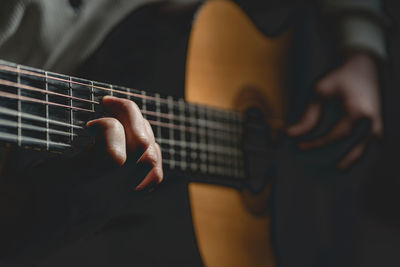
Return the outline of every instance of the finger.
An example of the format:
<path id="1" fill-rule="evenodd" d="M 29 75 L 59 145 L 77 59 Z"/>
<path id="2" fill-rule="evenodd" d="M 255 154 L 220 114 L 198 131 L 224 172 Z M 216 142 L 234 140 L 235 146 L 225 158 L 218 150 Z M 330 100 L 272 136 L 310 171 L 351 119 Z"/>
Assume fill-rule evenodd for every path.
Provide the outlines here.
<path id="1" fill-rule="evenodd" d="M 138 148 L 140 153 L 146 150 L 150 146 L 151 142 L 151 137 L 148 133 L 144 125 L 144 119 L 142 115 L 138 106 L 133 102 L 129 100 L 108 96 L 103 97 L 103 103 L 107 110 L 111 112 L 122 124 L 125 130 L 126 139 L 126 143 L 128 152 L 138 152 Z"/>
<path id="2" fill-rule="evenodd" d="M 303 135 L 309 132 L 313 129 L 314 129 L 318 122 L 321 116 L 322 108 L 322 104 L 319 102 L 311 102 L 307 107 L 301 119 L 295 124 L 289 127 L 287 130 L 288 135 L 293 136 L 293 137 Z"/>
<path id="3" fill-rule="evenodd" d="M 358 144 L 349 151 L 337 164 L 337 168 L 340 170 L 345 170 L 349 168 L 352 165 L 362 156 L 364 152 L 369 139 L 369 137 L 366 137 L 362 142 Z"/>
<path id="4" fill-rule="evenodd" d="M 321 137 L 311 141 L 305 142 L 301 142 L 298 146 L 299 148 L 303 150 L 307 150 L 317 148 L 350 135 L 352 128 L 352 122 L 350 118 L 347 117 L 342 119 L 331 129 L 329 133 L 324 136 Z"/>
<path id="5" fill-rule="evenodd" d="M 161 151 L 158 145 L 159 144 L 154 143 L 146 150 L 138 161 L 138 163 L 146 163 L 152 166 L 151 170 L 146 176 L 143 180 L 135 189 L 136 191 L 144 189 L 144 188 L 153 183 L 159 184 L 163 179 L 163 175 L 161 155 Z"/>
<path id="6" fill-rule="evenodd" d="M 86 123 L 87 128 L 91 128 L 96 127 L 100 128 L 100 134 L 104 139 L 107 153 L 109 154 L 115 163 L 121 166 L 125 163 L 126 159 L 126 152 L 125 133 L 124 129 L 121 123 L 117 119 L 113 118 L 101 118 L 94 120 L 90 121 Z"/>

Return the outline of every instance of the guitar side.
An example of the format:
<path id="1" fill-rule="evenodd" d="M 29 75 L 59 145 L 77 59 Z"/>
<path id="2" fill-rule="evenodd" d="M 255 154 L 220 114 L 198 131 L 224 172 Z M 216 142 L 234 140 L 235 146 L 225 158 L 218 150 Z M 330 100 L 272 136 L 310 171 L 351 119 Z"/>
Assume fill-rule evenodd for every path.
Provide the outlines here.
<path id="1" fill-rule="evenodd" d="M 243 111 L 252 106 L 256 106 L 263 110 L 265 118 L 273 132 L 282 127 L 285 111 L 285 74 L 290 35 L 289 31 L 274 39 L 269 39 L 259 32 L 246 15 L 236 4 L 226 0 L 215 0 L 206 2 L 196 16 L 191 33 L 187 58 L 185 92 L 186 101 L 228 109 Z M 198 183 L 190 183 L 189 189 L 191 208 L 194 228 L 200 252 L 206 266 L 275 266 L 274 254 L 270 239 L 270 219 L 267 215 L 261 216 L 253 215 L 244 204 L 243 193 L 231 188 L 221 186 Z M 269 190 L 265 189 L 266 193 L 256 197 L 256 202 L 262 206 L 266 206 Z"/>

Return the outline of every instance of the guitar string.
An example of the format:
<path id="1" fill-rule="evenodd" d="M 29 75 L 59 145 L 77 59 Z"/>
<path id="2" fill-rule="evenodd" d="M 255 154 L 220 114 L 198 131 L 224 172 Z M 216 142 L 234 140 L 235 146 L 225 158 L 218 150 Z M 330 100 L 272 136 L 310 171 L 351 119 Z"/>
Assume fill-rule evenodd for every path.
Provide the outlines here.
<path id="1" fill-rule="evenodd" d="M 29 75 L 35 77 L 43 78 L 47 77 L 48 80 L 60 81 L 61 82 L 69 83 L 80 86 L 91 87 L 91 85 L 76 81 L 72 80 L 72 81 L 65 79 L 52 76 L 49 76 L 50 73 L 46 76 L 42 74 L 31 71 L 16 68 L 4 65 L 0 65 L 0 70 L 16 73 L 24 74 Z M 169 104 L 169 100 L 146 95 L 142 95 L 139 90 L 126 88 L 129 92 L 127 91 L 122 91 L 118 89 L 113 89 L 105 87 L 94 85 L 93 88 L 99 90 L 108 91 L 119 94 L 127 96 L 132 96 L 140 99 L 144 99 L 152 101 L 156 103 L 158 102 L 164 104 Z M 242 119 L 242 114 L 239 112 L 224 110 L 213 107 L 207 107 L 207 109 L 211 110 L 218 113 L 218 112 L 222 115 L 235 115 L 239 120 Z M 194 103 L 189 103 L 184 101 L 184 105 L 190 108 L 195 106 L 199 108 L 198 111 L 205 112 L 201 109 L 205 107 Z M 172 103 L 174 107 L 179 107 L 179 102 L 178 104 L 176 100 Z M 133 93 L 129 91 L 134 91 L 138 93 Z M 118 87 L 121 89 L 124 87 Z"/>
<path id="2" fill-rule="evenodd" d="M 197 147 L 200 153 L 196 153 L 193 157 L 190 152 L 187 158 L 186 156 L 185 162 L 191 165 L 195 164 L 194 168 L 199 170 L 201 165 L 208 164 L 209 173 L 219 173 L 223 172 L 232 174 L 236 173 L 228 168 L 238 168 L 240 169 L 244 166 L 236 166 L 235 162 L 242 160 L 242 155 L 240 151 L 232 155 L 230 147 L 219 146 L 221 147 L 214 147 L 215 151 L 209 150 L 205 147 Z M 40 139 L 22 135 L 20 138 L 25 143 L 24 146 L 26 146 L 26 141 L 35 144 L 47 145 L 47 140 Z M 174 149 L 167 149 L 162 151 L 163 157 L 166 158 L 166 154 L 170 158 L 174 158 L 174 155 L 181 151 Z M 18 135 L 10 133 L 2 133 L 1 138 L 11 141 L 19 137 Z M 38 130 L 44 132 L 48 130 L 43 127 L 39 127 L 26 124 L 22 124 L 21 126 L 30 130 Z M 15 128 L 19 127 L 16 122 L 11 122 L 0 119 L 0 125 L 10 126 Z M 209 156 L 204 158 L 199 154 L 203 153 L 202 149 L 207 153 L 214 152 L 218 154 L 212 161 Z M 71 147 L 71 145 L 63 142 L 54 142 L 50 141 L 50 144 L 61 148 L 66 147 Z M 185 161 L 181 158 L 183 160 L 172 159 L 164 159 L 164 163 L 168 163 L 172 161 L 177 165 L 186 166 L 181 162 Z M 70 132 L 64 132 L 53 130 L 49 133 L 69 136 Z M 159 138 L 160 143 L 164 144 L 164 141 L 168 141 L 168 139 Z M 196 162 L 197 159 L 200 159 L 200 162 Z M 212 171 L 215 167 L 216 171 Z"/>
<path id="3" fill-rule="evenodd" d="M 10 71 L 14 73 L 20 73 L 29 75 L 37 77 L 45 77 L 50 80 L 56 80 L 61 81 L 67 83 L 76 84 L 88 87 L 91 87 L 91 85 L 86 84 L 70 80 L 68 80 L 52 76 L 44 75 L 30 71 L 15 68 L 3 65 L 0 65 L 0 70 Z M 189 108 L 189 109 L 194 106 L 198 106 L 198 113 L 207 113 L 206 109 L 225 113 L 225 115 L 230 114 L 238 117 L 231 122 L 236 123 L 243 123 L 243 114 L 233 111 L 222 110 L 211 107 L 207 107 L 190 103 L 183 101 L 181 102 Z M 111 88 L 107 88 L 98 86 L 93 86 L 93 88 L 115 92 L 125 95 L 131 95 L 137 98 L 142 99 L 146 99 L 151 100 L 156 103 L 158 101 L 165 102 L 169 105 L 167 100 L 146 95 L 138 94 L 127 92 L 122 91 Z M 231 126 L 231 124 L 221 121 L 211 121 L 207 120 L 208 124 L 210 121 L 213 127 L 207 127 L 214 130 L 214 128 L 218 128 L 215 130 L 228 131 L 235 131 L 241 127 L 231 127 L 231 128 L 222 126 L 221 124 L 226 124 L 226 126 Z M 142 111 L 142 113 L 147 113 L 152 116 L 159 116 L 169 118 L 173 117 L 173 120 L 186 123 L 182 119 L 174 114 L 168 114 L 170 115 L 159 113 L 159 114 L 149 111 Z M 261 124 L 257 123 L 248 123 L 247 126 L 261 126 Z M 173 105 L 176 107 L 180 103 L 173 102 Z M 198 119 L 195 119 L 196 124 L 197 123 L 202 121 Z M 133 90 L 135 89 L 131 89 L 127 88 L 127 90 Z M 65 95 L 67 97 L 71 96 Z"/>
<path id="4" fill-rule="evenodd" d="M 78 110 L 80 111 L 94 113 L 94 111 L 78 107 L 71 106 L 58 103 L 54 102 L 47 101 L 34 98 L 25 96 L 21 96 L 16 94 L 8 93 L 9 92 L 0 91 L 0 97 L 4 97 L 4 98 L 20 100 L 37 103 L 53 106 L 69 109 Z"/>
<path id="5" fill-rule="evenodd" d="M 240 150 L 237 149 L 236 154 L 231 152 L 235 150 L 230 146 L 223 146 L 225 145 L 214 146 L 214 150 L 196 143 L 195 149 L 191 149 L 200 151 L 200 153 L 195 153 L 196 157 L 194 158 L 202 158 L 197 154 L 213 152 L 219 155 L 224 155 L 229 157 L 225 157 L 221 158 L 217 156 L 214 161 L 214 165 L 218 165 L 220 163 L 232 162 L 233 163 L 236 159 L 240 159 Z M 39 127 L 23 124 L 22 123 L 22 128 L 26 128 L 32 130 L 36 130 L 46 131 L 48 128 Z M 40 143 L 44 144 L 44 140 L 36 139 L 30 137 L 22 136 L 23 140 L 33 142 Z M 4 121 L 4 124 L 0 119 L 0 125 L 6 126 L 10 126 L 19 127 L 17 123 L 12 124 L 12 122 L 8 121 Z M 167 155 L 169 154 L 172 158 L 178 149 L 172 149 L 172 154 L 170 149 L 162 152 Z M 63 132 L 55 130 L 50 129 L 50 133 L 54 134 L 69 135 L 69 132 Z M 18 113 L 18 112 L 2 108 L 0 113 L 4 113 L 9 115 L 13 113 Z M 187 143 L 183 145 L 179 142 L 175 142 L 175 146 L 186 148 L 189 144 L 189 150 L 191 144 Z M 161 138 L 157 138 L 159 142 L 163 145 L 170 140 Z M 53 143 L 51 144 L 58 146 L 68 146 L 68 144 L 62 143 Z M 20 113 L 21 117 L 25 118 L 29 114 Z M 10 139 L 10 134 L 2 137 Z M 38 117 L 39 119 L 44 120 L 43 118 Z M 49 121 L 53 123 L 58 121 Z M 33 115 L 30 115 L 32 119 Z M 66 123 L 63 124 L 67 125 Z"/>
<path id="6" fill-rule="evenodd" d="M 19 114 L 23 119 L 27 119 L 40 122 L 44 122 L 48 120 L 39 116 L 27 113 L 15 111 L 16 110 L 9 109 L 2 107 L 0 107 L 0 114 L 8 115 L 11 116 L 15 116 Z M 72 126 L 70 123 L 62 122 L 56 120 L 48 119 L 49 123 L 65 127 L 71 127 L 71 126 L 78 129 L 83 129 L 83 127 L 73 124 Z M 174 143 L 178 146 L 184 147 L 190 145 L 190 147 L 195 147 L 195 149 L 204 150 L 208 150 L 202 148 L 202 144 L 192 143 L 188 144 L 190 143 L 183 144 L 180 142 L 187 142 L 181 140 L 179 143 L 176 139 Z M 217 148 L 221 149 L 235 149 L 231 147 L 233 146 L 227 146 L 223 144 L 217 146 Z M 162 139 L 161 137 L 157 137 L 157 139 L 161 140 L 161 142 L 165 144 L 168 139 Z M 155 121 L 150 121 L 150 123 L 163 123 Z M 235 138 L 236 142 L 239 141 L 239 138 Z M 236 146 L 237 150 L 239 146 Z M 0 91 L 0 95 L 1 97 L 1 93 Z"/>
<path id="7" fill-rule="evenodd" d="M 66 136 L 70 136 L 71 134 L 70 132 L 57 130 L 49 128 L 37 126 L 29 124 L 23 123 L 19 124 L 19 123 L 14 121 L 2 119 L 0 119 L 0 126 L 11 127 L 16 128 L 20 127 L 20 128 L 29 130 L 42 132 L 46 133 L 48 132 L 51 134 Z M 74 134 L 72 135 L 76 136 L 78 135 Z"/>
<path id="8" fill-rule="evenodd" d="M 195 170 L 200 170 L 200 173 L 216 175 L 228 176 L 232 178 L 239 179 L 246 179 L 245 173 L 243 169 L 244 168 L 241 168 L 237 170 L 233 169 L 228 166 L 214 165 L 212 165 L 208 167 L 206 171 L 203 170 L 197 166 L 196 165 Z M 192 169 L 192 168 L 186 165 L 192 166 L 184 161 L 172 161 L 176 166 L 176 168 L 180 168 L 184 171 Z M 163 159 L 163 164 L 169 167 L 171 163 L 171 160 L 169 160 Z"/>
<path id="9" fill-rule="evenodd" d="M 29 97 L 21 96 L 13 94 L 6 92 L 0 91 L 0 97 L 19 100 L 27 101 L 36 103 L 45 104 L 50 106 L 63 107 L 61 108 L 72 109 L 88 112 L 94 113 L 94 111 L 81 108 L 77 107 L 71 107 L 71 106 L 37 99 Z M 196 129 L 193 127 L 189 127 L 182 125 L 151 120 L 148 120 L 150 124 L 161 127 L 166 128 L 192 133 L 196 133 Z M 213 137 L 217 139 L 223 140 L 225 139 L 220 139 L 220 135 L 213 132 L 208 132 L 205 136 Z M 233 139 L 239 134 L 231 132 L 229 136 Z M 68 125 L 72 126 L 76 124 L 68 123 Z M 196 134 L 200 136 L 200 132 Z"/>
<path id="10" fill-rule="evenodd" d="M 49 91 L 34 87 L 21 84 L 21 85 L 16 83 L 5 80 L 0 79 L 0 85 L 4 85 L 9 87 L 27 89 L 25 90 L 36 91 L 45 94 L 48 92 L 51 94 L 66 98 L 67 99 L 72 99 L 86 102 L 98 105 L 100 104 L 99 102 L 70 96 L 71 95 L 66 95 Z M 203 120 L 190 118 L 186 120 L 181 118 L 178 116 L 170 114 L 158 113 L 153 111 L 143 110 L 142 109 L 142 113 L 147 115 L 159 118 L 164 118 L 185 123 L 189 120 L 192 125 L 194 120 L 198 124 L 205 123 Z M 211 125 L 210 129 L 224 131 L 224 132 L 228 131 L 237 132 L 232 130 L 232 128 L 229 128 L 222 124 L 229 124 L 224 122 L 218 121 L 208 121 L 209 125 Z M 75 107 L 70 105 L 64 105 L 63 108 L 70 108 L 75 109 Z M 93 110 L 83 109 L 79 109 L 87 112 L 94 112 Z M 57 103 L 53 102 L 50 104 L 61 106 Z M 29 101 L 34 100 L 31 97 Z M 189 129 L 193 127 L 189 127 Z M 198 126 L 199 125 L 193 125 Z M 29 99 L 24 99 L 27 100 Z"/>
<path id="11" fill-rule="evenodd" d="M 15 73 L 21 73 L 33 76 L 40 77 L 45 77 L 50 80 L 52 79 L 57 80 L 71 84 L 77 84 L 89 87 L 89 85 L 82 83 L 76 82 L 71 80 L 67 80 L 51 76 L 39 74 L 34 72 L 17 69 L 11 67 L 0 65 L 0 69 L 11 71 Z M 30 101 L 37 101 L 44 104 L 53 105 L 61 107 L 70 109 L 74 109 L 88 112 L 92 112 L 94 111 L 76 107 L 70 106 L 52 102 L 42 101 L 37 99 L 25 97 L 18 98 L 18 99 Z M 177 125 L 169 123 L 165 123 L 156 121 L 149 120 L 153 125 L 157 125 L 162 127 L 171 128 L 187 131 L 195 131 L 195 129 L 191 127 L 187 127 L 182 125 Z M 125 92 L 118 90 L 112 89 L 96 86 L 94 88 L 100 89 L 127 95 L 132 95 L 139 98 L 147 98 L 155 102 L 154 97 L 148 96 L 138 95 L 133 93 Z M 158 113 L 150 111 L 146 111 L 142 112 L 147 114 L 155 117 L 160 116 L 167 119 L 181 121 L 181 119 L 174 115 Z M 99 102 L 75 97 L 54 92 L 51 92 L 55 95 L 63 97 L 96 104 L 99 104 Z M 51 93 L 42 89 L 36 88 L 29 86 L 23 85 L 18 86 L 28 90 L 32 90 L 47 93 Z M 0 79 L 0 84 L 8 86 L 16 86 L 16 84 L 9 81 L 4 80 Z M 207 129 L 214 129 L 208 126 Z M 158 100 L 162 102 L 162 99 L 158 98 Z M 220 127 L 216 127 L 214 128 L 221 129 Z M 8 94 L 9 97 L 12 94 Z M 184 104 L 188 103 L 183 102 Z"/>
<path id="12" fill-rule="evenodd" d="M 47 91 L 43 89 L 38 88 L 23 84 L 9 81 L 8 80 L 0 79 L 0 84 L 3 85 L 11 87 L 24 89 L 26 90 L 39 92 L 44 94 L 51 95 L 59 96 L 61 97 L 79 101 L 86 102 L 90 103 L 99 104 L 99 102 L 81 98 L 76 97 L 59 93 L 51 91 Z"/>
<path id="13" fill-rule="evenodd" d="M 72 134 L 69 132 L 52 129 L 48 129 L 44 127 L 37 126 L 24 123 L 21 123 L 21 125 L 14 121 L 2 119 L 0 119 L 0 126 L 15 128 L 21 127 L 23 129 L 42 132 L 47 132 L 47 130 L 51 134 L 66 136 L 70 136 Z M 203 151 L 209 151 L 217 153 L 223 155 L 236 156 L 240 156 L 240 150 L 237 148 L 233 150 L 236 153 L 232 153 L 232 149 L 231 147 L 223 146 L 222 145 L 216 146 L 212 149 L 208 149 L 201 144 L 196 144 L 196 150 Z M 158 142 L 162 145 L 168 144 L 169 139 L 158 137 L 160 138 L 156 138 Z M 175 142 L 176 146 L 185 148 L 189 147 L 190 150 L 190 144 L 183 144 L 179 142 Z M 26 118 L 22 113 L 21 116 L 22 118 Z M 168 150 L 165 150 L 164 152 L 168 153 Z M 78 136 L 75 133 L 74 136 Z M 172 155 L 177 152 L 173 152 Z M 177 150 L 179 149 L 174 149 Z"/>
<path id="14" fill-rule="evenodd" d="M 194 171 L 198 170 L 202 173 L 205 173 L 221 175 L 229 175 L 230 177 L 241 178 L 245 178 L 244 171 L 244 165 L 236 165 L 235 162 L 242 161 L 242 157 L 229 154 L 221 154 L 214 158 L 216 160 L 203 159 L 199 157 L 183 160 L 170 159 L 164 158 L 162 164 L 169 168 L 172 161 L 176 167 L 182 169 L 183 171 L 190 170 Z M 60 142 L 55 142 L 27 136 L 20 136 L 22 142 L 19 146 L 25 147 L 36 146 L 40 145 L 44 146 L 51 145 L 51 150 L 58 149 L 72 148 L 71 144 Z M 1 136 L 2 139 L 7 141 L 14 142 L 19 138 L 17 134 L 9 133 L 2 133 Z M 167 150 L 163 150 L 162 154 L 165 158 L 167 154 L 172 157 L 177 152 L 171 153 Z M 206 164 L 208 165 L 205 169 L 201 166 Z M 71 133 L 67 133 L 68 135 Z"/>
<path id="15" fill-rule="evenodd" d="M 101 90 L 119 93 L 119 94 L 124 95 L 132 96 L 141 99 L 147 98 L 147 99 L 157 103 L 157 101 L 161 103 L 166 103 L 166 100 L 159 99 L 155 100 L 155 98 L 150 96 L 144 96 L 129 92 L 125 92 L 120 90 L 111 89 L 99 86 L 92 86 L 95 88 Z M 181 121 L 181 118 L 177 119 L 175 115 L 165 114 L 148 111 L 142 112 L 150 116 L 168 118 L 166 119 Z M 99 104 L 99 102 L 70 96 L 61 94 L 54 92 L 46 92 L 46 93 L 68 98 L 73 99 L 79 101 L 87 102 L 95 104 Z M 54 105 L 65 108 L 81 110 L 88 112 L 92 111 L 76 107 L 64 105 L 61 104 L 37 100 L 44 104 Z M 90 85 L 73 81 L 70 81 L 56 77 L 48 76 L 47 78 L 51 80 L 56 80 L 84 86 L 86 87 L 90 87 Z M 13 70 L 16 74 L 16 72 L 23 73 L 38 77 L 42 77 L 43 75 L 32 72 L 22 70 L 18 71 Z M 182 129 L 182 125 L 176 125 L 169 123 L 162 123 L 161 127 L 174 127 L 177 129 Z M 19 85 L 19 87 L 24 89 L 41 92 L 43 90 L 25 85 Z M 9 86 L 15 86 L 15 84 L 10 84 L 10 81 L 0 80 L 4 85 Z M 232 114 L 236 115 L 239 123 L 242 118 L 242 114 L 232 112 Z M 225 116 L 229 111 L 224 111 L 216 109 L 212 109 L 216 112 L 224 113 Z M 24 97 L 20 99 L 30 101 L 34 100 L 34 98 Z M 201 108 L 206 108 L 199 105 L 195 105 L 200 108 L 196 111 L 199 113 L 203 112 Z M 185 127 L 184 129 L 193 131 L 193 128 L 189 127 Z M 151 121 L 154 123 L 161 123 L 158 121 Z M 188 106 L 188 103 L 183 103 L 187 106 Z M 226 148 L 231 148 L 230 146 L 226 146 Z M 175 102 L 173 106 L 176 106 Z M 165 153 L 169 152 L 162 152 Z"/>
<path id="16" fill-rule="evenodd" d="M 36 77 L 44 77 L 50 80 L 55 80 L 67 83 L 75 84 L 87 87 L 91 87 L 91 85 L 86 84 L 79 82 L 64 79 L 52 76 L 45 75 L 26 70 L 23 70 L 19 68 L 10 67 L 5 65 L 0 65 L 0 70 L 8 71 L 14 73 L 18 73 L 30 75 Z M 239 112 L 225 110 L 219 109 L 212 107 L 208 107 L 183 101 L 181 102 L 189 108 L 196 106 L 198 109 L 198 113 L 207 113 L 207 110 L 213 110 L 213 112 L 218 112 L 223 113 L 226 115 L 233 115 L 237 117 L 232 121 L 235 123 L 243 123 L 243 114 Z M 157 103 L 158 100 L 162 103 L 169 103 L 167 99 L 158 98 L 146 95 L 139 94 L 117 90 L 112 88 L 108 88 L 99 86 L 93 86 L 93 88 L 114 92 L 124 95 L 130 95 L 140 99 L 147 99 Z M 261 126 L 261 123 L 248 123 L 247 126 Z M 217 127 L 221 130 L 226 130 L 230 128 L 222 127 Z M 180 104 L 175 101 L 173 104 L 175 107 Z M 128 90 L 132 90 L 136 91 L 140 93 L 140 91 L 133 89 L 125 88 Z M 220 121 L 215 121 L 222 124 L 226 122 Z M 239 127 L 233 127 L 234 130 L 241 128 Z M 182 121 L 179 119 L 173 119 L 180 122 Z M 270 119 L 274 119 L 274 117 L 269 116 Z M 174 117 L 178 117 L 180 116 L 171 115 Z M 228 127 L 232 124 L 227 123 Z M 275 119 L 282 120 L 276 117 Z M 198 119 L 194 121 L 199 121 Z M 68 95 L 65 96 L 69 97 Z M 177 101 L 180 102 L 181 100 Z M 209 128 L 214 129 L 210 127 Z"/>
<path id="17" fill-rule="evenodd" d="M 234 172 L 230 173 L 228 166 L 217 166 L 221 163 L 225 163 L 230 162 L 234 165 L 233 163 L 238 156 L 236 156 L 236 153 L 232 155 L 232 147 L 225 146 L 218 146 L 214 153 L 227 156 L 229 157 L 221 157 L 217 156 L 214 162 L 215 171 L 212 171 L 212 168 L 207 168 L 208 172 L 213 173 L 234 175 Z M 54 105 L 61 107 L 69 108 L 73 108 L 72 105 L 68 106 L 50 102 L 46 101 L 42 101 L 32 98 L 24 97 L 18 98 L 23 100 L 39 102 L 47 104 Z M 157 117 L 157 115 L 170 120 L 176 120 L 175 116 L 171 116 L 170 114 L 158 114 L 149 110 L 146 114 Z M 99 104 L 98 102 L 85 99 L 81 99 L 53 92 L 53 95 L 55 95 L 91 103 Z M 43 92 L 44 90 L 25 85 L 19 85 L 20 89 L 21 88 L 33 91 Z M 163 123 L 156 121 L 152 121 L 155 123 L 159 123 L 160 125 L 165 127 L 178 126 L 179 129 L 183 129 L 181 125 L 173 125 L 169 123 Z M 9 86 L 19 86 L 17 85 L 9 81 L 3 80 L 0 79 L 0 82 L 4 85 Z M 29 128 L 35 130 L 46 130 L 45 128 L 35 127 L 23 124 L 22 127 L 25 128 Z M 51 131 L 51 133 L 64 134 L 68 135 L 71 133 L 55 131 Z M 177 152 L 169 153 L 171 150 L 163 151 L 163 154 L 171 154 L 172 157 Z M 203 150 L 201 145 L 197 144 L 197 150 L 202 151 Z M 178 165 L 183 165 L 177 160 L 172 160 Z M 3 92 L 3 96 L 7 96 L 10 97 L 11 95 Z M 194 130 L 190 127 L 186 127 L 185 130 L 191 129 L 192 132 Z M 204 146 L 204 150 L 208 153 L 208 149 Z M 161 138 L 158 138 L 159 141 L 164 142 Z M 90 111 L 88 110 L 80 109 L 83 111 Z M 201 169 L 198 165 L 197 169 Z M 168 138 L 163 140 L 168 141 Z M 9 127 L 11 125 L 6 123 Z M 43 93 L 52 94 L 47 92 Z M 31 138 L 30 140 L 35 140 Z M 192 164 L 196 162 L 191 162 Z M 186 145 L 183 147 L 186 148 Z M 178 146 L 181 144 L 177 144 Z M 59 145 L 59 144 L 53 143 Z"/>

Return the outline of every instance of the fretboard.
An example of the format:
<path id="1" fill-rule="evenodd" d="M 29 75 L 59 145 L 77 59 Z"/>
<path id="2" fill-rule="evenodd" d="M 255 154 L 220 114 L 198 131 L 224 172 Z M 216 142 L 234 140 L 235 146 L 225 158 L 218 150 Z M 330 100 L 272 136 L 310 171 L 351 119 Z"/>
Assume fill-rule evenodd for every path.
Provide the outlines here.
<path id="1" fill-rule="evenodd" d="M 0 60 L 0 141 L 17 145 L 17 146 L 50 151 L 64 152 L 87 145 L 91 139 L 85 128 L 85 123 L 89 120 L 105 115 L 101 100 L 105 95 L 109 95 L 132 100 L 139 106 L 143 115 L 151 124 L 157 141 L 161 146 L 164 166 L 170 169 L 241 179 L 245 176 L 244 172 L 242 147 L 243 127 L 243 117 L 241 113 L 223 110 L 185 102 L 184 100 L 160 94 L 76 78 L 18 65 Z"/>

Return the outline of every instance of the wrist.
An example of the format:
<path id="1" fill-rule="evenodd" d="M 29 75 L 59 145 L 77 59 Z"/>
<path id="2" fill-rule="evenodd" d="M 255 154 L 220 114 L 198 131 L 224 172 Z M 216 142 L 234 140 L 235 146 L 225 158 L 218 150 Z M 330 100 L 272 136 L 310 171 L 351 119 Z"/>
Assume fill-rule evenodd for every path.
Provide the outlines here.
<path id="1" fill-rule="evenodd" d="M 360 50 L 358 51 L 352 51 L 346 54 L 344 58 L 344 65 L 345 65 L 357 68 L 357 69 L 362 71 L 366 71 L 371 75 L 372 75 L 376 76 L 378 72 L 379 60 L 372 54 L 367 51 Z"/>

